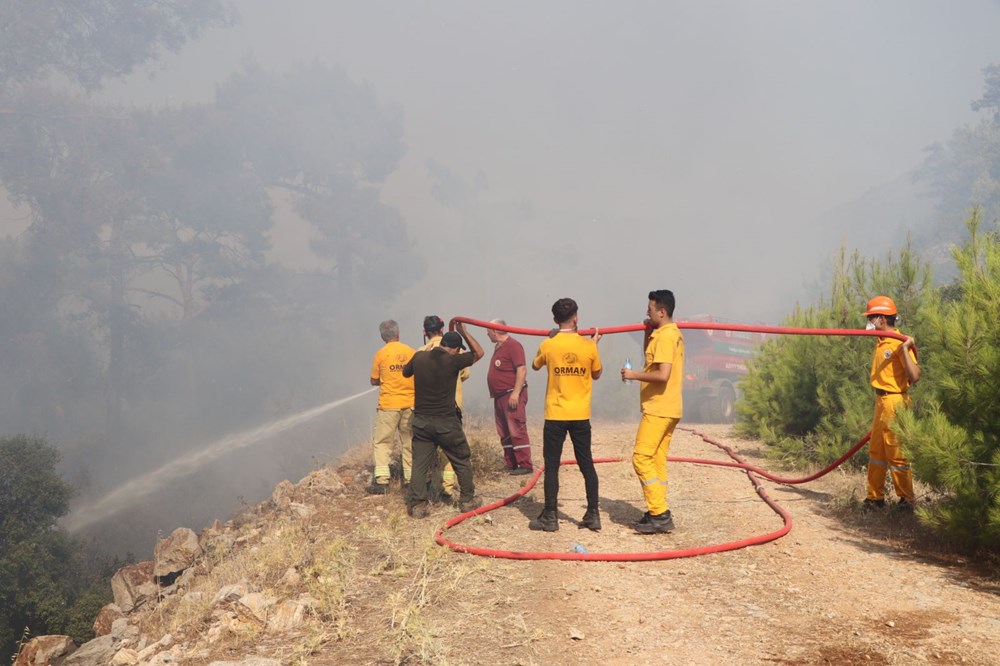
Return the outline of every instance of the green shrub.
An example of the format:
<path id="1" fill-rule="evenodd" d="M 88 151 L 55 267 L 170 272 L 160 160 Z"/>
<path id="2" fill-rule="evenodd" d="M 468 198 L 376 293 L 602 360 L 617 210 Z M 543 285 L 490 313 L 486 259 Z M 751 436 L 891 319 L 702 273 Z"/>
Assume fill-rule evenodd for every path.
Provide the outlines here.
<path id="1" fill-rule="evenodd" d="M 929 304 L 927 309 L 928 333 L 923 336 L 926 360 L 922 362 L 925 381 L 934 387 L 924 411 L 901 415 L 896 425 L 904 447 L 912 460 L 915 477 L 944 493 L 943 499 L 920 513 L 924 520 L 968 547 L 997 550 L 1000 545 L 1000 326 L 996 323 L 1000 306 L 1000 244 L 997 231 L 982 234 L 979 209 L 974 210 L 967 222 L 970 237 L 965 246 L 952 250 L 961 278 L 946 293 L 951 296 Z"/>
<path id="2" fill-rule="evenodd" d="M 739 417 L 737 432 L 742 435 L 759 438 L 768 446 L 771 455 L 797 466 L 831 463 L 865 435 L 870 428 L 873 408 L 869 379 L 873 340 L 867 337 L 778 335 L 768 340 L 757 357 L 750 364 L 750 372 L 742 384 L 744 397 L 737 406 Z M 899 327 L 919 339 L 921 327 L 921 306 L 932 293 L 928 265 L 916 258 L 908 244 L 896 258 L 889 257 L 884 263 L 864 259 L 856 252 L 847 260 L 843 252 L 837 262 L 829 293 L 815 305 L 805 308 L 797 307 L 784 323 L 787 328 L 858 329 L 864 325 L 863 306 L 875 294 L 888 294 L 895 300 L 900 313 Z M 864 464 L 864 456 L 855 456 L 853 465 Z"/>
<path id="3" fill-rule="evenodd" d="M 88 571 L 88 557 L 81 545 L 56 526 L 57 519 L 66 513 L 73 490 L 56 472 L 59 452 L 42 439 L 25 436 L 0 438 L 0 659 L 8 662 L 18 648 L 18 641 L 27 626 L 32 635 L 69 633 L 77 642 L 92 638 L 91 624 L 101 606 L 110 601 L 111 594 L 108 571 Z"/>

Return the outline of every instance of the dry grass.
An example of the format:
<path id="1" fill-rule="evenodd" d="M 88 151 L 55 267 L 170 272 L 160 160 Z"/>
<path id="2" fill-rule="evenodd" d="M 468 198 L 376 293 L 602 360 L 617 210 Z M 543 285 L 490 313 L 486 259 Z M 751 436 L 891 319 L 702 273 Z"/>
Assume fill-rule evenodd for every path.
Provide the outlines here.
<path id="1" fill-rule="evenodd" d="M 373 448 L 370 436 L 365 442 L 345 452 L 335 463 L 337 467 L 362 467 L 372 464 Z"/>
<path id="2" fill-rule="evenodd" d="M 407 663 L 448 664 L 448 649 L 442 638 L 447 634 L 438 617 L 438 610 L 460 585 L 472 584 L 468 579 L 475 574 L 484 572 L 489 566 L 488 561 L 478 559 L 449 557 L 450 553 L 433 544 L 428 544 L 424 549 L 405 586 L 393 594 L 388 603 L 391 612 L 390 625 L 386 637 L 388 655 L 395 664 Z M 427 614 L 428 608 L 435 608 L 435 613 Z"/>
<path id="3" fill-rule="evenodd" d="M 171 633 L 177 638 L 198 641 L 219 618 L 219 610 L 211 604 L 220 588 L 241 582 L 251 590 L 278 600 L 308 594 L 313 600 L 306 623 L 292 636 L 276 637 L 266 633 L 263 622 L 231 622 L 209 649 L 249 654 L 267 645 L 269 650 L 281 650 L 283 662 L 302 666 L 332 645 L 357 646 L 367 653 L 378 652 L 378 662 L 448 664 L 452 626 L 444 621 L 440 610 L 447 607 L 449 598 L 462 586 L 474 585 L 478 576 L 494 577 L 491 561 L 478 558 L 456 558 L 432 541 L 433 525 L 427 522 L 428 531 L 417 531 L 400 507 L 336 532 L 279 514 L 268 514 L 238 528 L 240 542 L 230 550 L 207 553 L 202 572 L 184 593 L 167 597 L 142 619 L 141 630 L 150 637 Z M 292 568 L 300 574 L 296 586 L 288 586 L 286 574 Z M 364 498 L 376 507 L 382 505 Z"/>
<path id="4" fill-rule="evenodd" d="M 455 608 L 453 600 L 469 589 L 496 589 L 496 597 L 488 604 L 501 606 L 508 601 L 495 561 L 471 557 L 456 557 L 433 542 L 434 522 L 416 523 L 407 517 L 397 496 L 378 498 L 349 492 L 347 497 L 329 500 L 317 497 L 319 514 L 307 520 L 273 510 L 266 504 L 246 508 L 230 523 L 236 543 L 230 548 L 223 539 L 210 546 L 187 589 L 165 598 L 140 618 L 140 630 L 148 637 L 169 634 L 208 653 L 247 654 L 262 651 L 281 653 L 281 662 L 304 666 L 319 655 L 339 654 L 362 662 L 446 664 L 455 659 L 456 636 L 469 630 L 476 620 Z M 218 590 L 233 584 L 244 584 L 248 590 L 279 601 L 307 595 L 313 600 L 304 624 L 290 635 L 277 636 L 266 631 L 264 623 L 234 612 L 236 608 L 212 606 Z M 500 477 L 503 466 L 500 445 L 482 428 L 467 428 L 476 483 Z M 539 633 L 531 630 L 522 615 L 512 617 L 513 644 L 524 646 L 539 640 Z M 338 462 L 340 470 L 370 462 L 370 447 L 355 449 Z M 210 644 L 206 636 L 214 625 L 214 640 Z"/>
<path id="5" fill-rule="evenodd" d="M 226 585 L 248 581 L 261 592 L 274 587 L 289 567 L 311 560 L 315 545 L 303 523 L 295 521 L 288 517 L 279 517 L 271 522 L 257 527 L 244 526 L 243 531 L 248 541 L 245 547 L 235 551 L 230 551 L 230 555 L 214 566 L 209 573 L 207 582 L 217 590 Z"/>
<path id="6" fill-rule="evenodd" d="M 410 565 L 408 554 L 401 546 L 402 535 L 408 519 L 402 511 L 395 511 L 387 515 L 381 522 L 359 528 L 356 532 L 357 537 L 364 542 L 369 560 L 368 574 L 375 576 L 403 576 L 408 572 Z"/>
<path id="7" fill-rule="evenodd" d="M 687 605 L 706 603 L 699 586 L 687 587 L 663 572 L 690 572 L 693 579 L 722 586 L 727 572 L 716 567 L 723 558 L 701 558 L 641 567 L 576 565 L 527 567 L 521 563 L 458 555 L 433 543 L 433 533 L 454 511 L 438 506 L 428 521 L 408 519 L 395 484 L 387 497 L 368 496 L 355 486 L 338 498 L 315 497 L 316 515 L 304 520 L 265 508 L 246 513 L 239 525 L 237 545 L 206 554 L 202 573 L 193 580 L 187 599 L 165 598 L 148 622 L 150 637 L 171 633 L 206 656 L 183 662 L 198 666 L 239 655 L 264 654 L 294 666 L 343 664 L 602 663 L 585 657 L 619 655 L 623 645 L 636 645 L 629 632 L 601 634 L 618 617 L 643 617 L 630 596 L 637 571 L 649 584 L 664 585 Z M 837 472 L 801 494 L 801 501 L 848 526 L 850 532 L 887 540 L 920 539 L 913 516 L 884 515 L 880 519 L 857 512 L 864 486 L 863 474 Z M 211 601 L 222 586 L 247 580 L 249 589 L 277 599 L 294 599 L 307 594 L 315 601 L 305 623 L 289 634 L 267 633 L 261 624 L 234 625 L 209 645 L 203 638 L 230 608 L 212 609 Z M 485 495 L 507 493 L 514 484 L 502 473 L 501 449 L 492 431 L 467 423 L 475 479 Z M 498 517 L 496 525 L 468 521 L 463 528 L 471 535 L 518 549 L 533 536 Z M 725 559 L 787 574 L 781 549 L 797 549 L 801 544 L 785 542 L 777 549 L 739 552 Z M 867 636 L 855 645 L 838 639 L 843 652 L 827 652 L 831 658 L 868 655 L 876 644 L 888 663 L 897 663 L 899 644 L 886 639 L 886 646 Z M 628 461 L 601 468 L 612 498 L 635 492 L 634 472 Z M 604 436 L 604 454 L 630 456 L 634 426 Z M 697 479 L 719 484 L 708 489 L 731 486 L 730 476 L 705 469 Z M 587 641 L 567 642 L 566 627 L 588 628 Z M 801 581 L 815 582 L 814 571 L 798 570 L 798 585 L 808 591 Z M 370 464 L 370 451 L 353 459 L 361 461 L 351 474 Z M 615 537 L 615 524 L 608 523 L 603 540 Z M 694 619 L 685 626 L 696 633 L 701 625 Z M 796 539 L 809 538 L 810 532 L 800 527 Z M 607 622 L 590 620 L 596 614 L 609 618 Z M 564 652 L 553 653 L 554 640 Z M 739 581 L 756 581 L 749 573 Z M 291 568 L 298 576 L 285 576 Z"/>
<path id="8" fill-rule="evenodd" d="M 471 453 L 471 464 L 474 478 L 477 483 L 497 476 L 504 468 L 502 449 L 500 444 L 495 435 L 491 437 L 485 434 L 482 428 L 476 428 L 466 427 L 465 430 Z"/>
<path id="9" fill-rule="evenodd" d="M 313 619 L 323 624 L 323 635 L 343 640 L 347 630 L 347 611 L 348 593 L 352 582 L 357 574 L 355 566 L 356 556 L 344 538 L 335 538 L 324 546 L 315 554 L 310 565 L 305 568 L 307 592 L 317 601 L 313 607 Z"/>
<path id="10" fill-rule="evenodd" d="M 302 664 L 302 656 L 310 654 L 320 645 L 343 637 L 347 623 L 347 592 L 355 573 L 354 567 L 355 555 L 347 540 L 339 536 L 319 536 L 308 524 L 288 516 L 270 515 L 267 520 L 244 524 L 239 530 L 242 545 L 223 551 L 209 551 L 201 568 L 204 573 L 195 577 L 189 589 L 180 594 L 167 597 L 141 619 L 140 628 L 145 635 L 156 636 L 170 633 L 176 636 L 202 637 L 215 619 L 213 600 L 218 591 L 228 585 L 242 583 L 249 589 L 274 599 L 295 598 L 305 591 L 314 599 L 300 642 L 292 646 L 295 657 Z M 247 649 L 264 640 L 264 625 L 260 622 L 232 623 L 221 644 L 230 649 Z M 300 582 L 295 586 L 286 585 L 286 574 L 291 570 L 301 572 Z"/>

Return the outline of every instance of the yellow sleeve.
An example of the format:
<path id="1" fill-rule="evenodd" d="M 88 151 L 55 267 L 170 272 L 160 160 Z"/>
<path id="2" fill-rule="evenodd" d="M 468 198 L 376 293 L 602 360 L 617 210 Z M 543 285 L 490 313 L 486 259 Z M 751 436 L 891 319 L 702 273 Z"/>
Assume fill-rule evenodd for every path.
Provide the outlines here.
<path id="1" fill-rule="evenodd" d="M 544 342 L 542 346 L 541 344 L 535 357 L 532 362 L 532 367 L 534 370 L 538 370 L 545 365 L 545 356 L 543 352 Z"/>
<path id="2" fill-rule="evenodd" d="M 672 330 L 664 332 L 663 336 L 657 336 L 653 343 L 652 354 L 652 363 L 657 364 L 672 364 L 674 359 L 674 351 L 677 345 L 679 336 Z"/>

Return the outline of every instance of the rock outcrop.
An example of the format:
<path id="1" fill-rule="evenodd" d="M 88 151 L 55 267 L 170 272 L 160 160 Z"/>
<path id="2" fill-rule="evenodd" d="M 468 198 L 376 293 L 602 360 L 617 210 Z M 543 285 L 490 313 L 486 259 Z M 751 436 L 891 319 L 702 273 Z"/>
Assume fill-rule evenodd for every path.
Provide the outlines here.
<path id="1" fill-rule="evenodd" d="M 222 525 L 218 520 L 198 534 L 182 526 L 156 544 L 153 559 L 119 569 L 110 580 L 114 602 L 103 607 L 92 624 L 96 638 L 78 647 L 69 636 L 44 636 L 33 638 L 21 650 L 13 666 L 160 666 L 183 663 L 194 655 L 206 661 L 216 643 L 225 638 L 253 635 L 295 635 L 311 620 L 317 601 L 302 591 L 303 575 L 297 565 L 287 566 L 270 575 L 270 585 L 246 579 L 212 585 L 213 565 L 242 551 L 252 553 L 270 540 L 266 528 L 276 521 L 286 526 L 306 524 L 317 511 L 315 500 L 343 494 L 344 484 L 336 472 L 324 469 L 312 473 L 295 485 L 287 481 L 278 484 L 270 500 L 259 505 L 252 513 Z M 149 627 L 166 625 L 152 621 L 164 610 L 196 618 L 196 627 L 183 639 L 177 639 L 170 633 L 149 635 Z M 258 656 L 249 656 L 241 661 L 213 661 L 212 666 L 277 666 L 280 661 Z"/>

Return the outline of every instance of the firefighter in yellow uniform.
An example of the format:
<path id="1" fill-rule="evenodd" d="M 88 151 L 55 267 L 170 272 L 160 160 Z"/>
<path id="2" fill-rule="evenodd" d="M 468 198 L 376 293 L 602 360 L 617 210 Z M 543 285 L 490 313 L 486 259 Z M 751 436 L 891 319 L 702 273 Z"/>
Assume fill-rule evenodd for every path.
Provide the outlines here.
<path id="1" fill-rule="evenodd" d="M 875 393 L 875 407 L 869 447 L 869 460 L 867 474 L 867 496 L 863 503 L 863 510 L 885 508 L 885 483 L 887 472 L 890 473 L 895 492 L 899 499 L 898 508 L 912 511 L 914 496 L 912 471 L 908 460 L 903 456 L 896 436 L 891 429 L 897 409 L 909 405 L 908 389 L 920 379 L 920 370 L 913 347 L 914 339 L 908 336 L 904 341 L 889 337 L 879 337 L 872 361 L 870 380 Z M 867 330 L 900 333 L 895 327 L 897 308 L 892 299 L 886 296 L 876 296 L 868 302 L 865 314 L 868 320 Z"/>
<path id="2" fill-rule="evenodd" d="M 425 344 L 417 349 L 417 351 L 426 351 L 439 346 L 443 336 L 444 323 L 442 319 L 434 314 L 425 317 L 423 322 L 424 334 L 427 340 Z M 459 496 L 459 487 L 456 474 L 450 462 L 443 460 L 441 470 L 441 492 L 448 497 L 455 498 Z M 470 368 L 463 368 L 459 373 L 459 377 L 456 386 L 455 398 L 457 413 L 460 423 L 462 420 L 462 412 L 463 400 L 462 385 L 470 376 Z M 436 480 L 432 480 L 430 485 L 434 486 Z M 432 469 L 432 474 L 438 473 Z"/>
<path id="3" fill-rule="evenodd" d="M 413 357 L 414 349 L 399 341 L 399 326 L 394 320 L 385 320 L 379 326 L 381 338 L 386 344 L 374 355 L 370 377 L 371 385 L 380 387 L 373 439 L 374 476 L 372 484 L 365 490 L 372 494 L 386 494 L 388 489 L 394 437 L 398 431 L 400 440 L 404 482 L 409 484 L 412 465 L 412 432 L 411 425 L 415 396 L 413 379 L 404 377 L 402 373 L 403 366 Z"/>
<path id="4" fill-rule="evenodd" d="M 674 528 L 673 519 L 667 503 L 667 486 L 668 478 L 667 461 L 672 435 L 682 415 L 682 383 L 684 372 L 684 342 L 682 334 L 672 318 L 675 307 L 675 297 L 671 290 L 655 290 L 648 293 L 647 322 L 645 341 L 645 363 L 642 371 L 621 369 L 622 380 L 640 380 L 640 400 L 642 415 L 637 432 L 633 455 L 633 467 L 640 481 L 648 511 L 633 527 L 640 534 L 670 533 Z"/>

